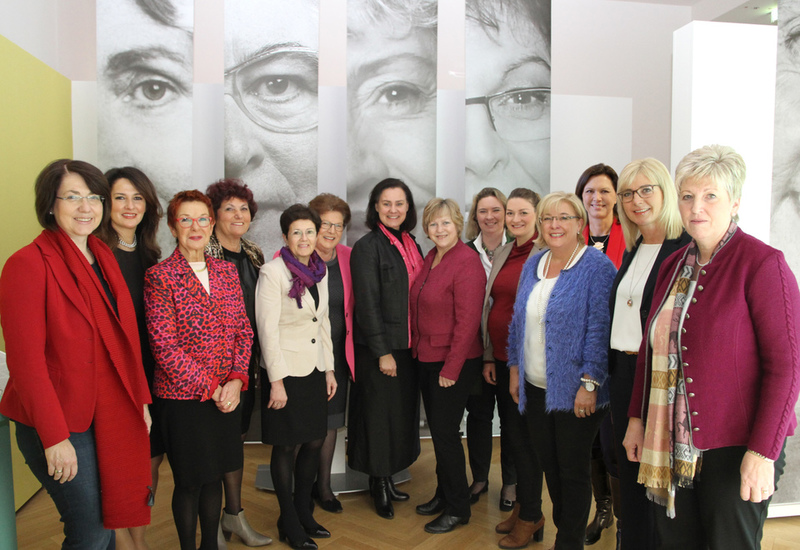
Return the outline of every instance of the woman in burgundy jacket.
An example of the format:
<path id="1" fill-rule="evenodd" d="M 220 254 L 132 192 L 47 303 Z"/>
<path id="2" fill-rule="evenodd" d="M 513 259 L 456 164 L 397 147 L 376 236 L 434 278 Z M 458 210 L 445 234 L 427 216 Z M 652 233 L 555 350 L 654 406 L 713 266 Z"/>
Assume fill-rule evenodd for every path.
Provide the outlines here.
<path id="1" fill-rule="evenodd" d="M 746 170 L 742 157 L 729 147 L 714 145 L 694 150 L 679 163 L 675 177 L 681 218 L 693 242 L 670 256 L 661 266 L 651 309 L 639 353 L 624 445 L 630 461 L 640 462 L 639 482 L 644 484 L 649 498 L 660 505 L 655 515 L 659 549 L 730 548 L 759 549 L 767 507 L 785 465 L 785 441 L 798 425 L 794 410 L 800 388 L 800 291 L 781 252 L 742 232 L 736 222 Z"/>
<path id="2" fill-rule="evenodd" d="M 412 349 L 420 368 L 420 385 L 437 461 L 437 491 L 432 500 L 417 507 L 417 513 L 424 515 L 440 515 L 424 527 L 428 533 L 443 533 L 453 530 L 456 525 L 468 523 L 470 515 L 470 497 L 463 449 L 459 429 L 470 390 L 481 375 L 483 350 L 480 337 L 480 323 L 486 277 L 480 258 L 459 239 L 464 223 L 458 206 L 452 199 L 433 198 L 423 211 L 423 229 L 436 246 L 426 257 L 423 267 L 410 292 L 410 305 L 412 320 Z"/>

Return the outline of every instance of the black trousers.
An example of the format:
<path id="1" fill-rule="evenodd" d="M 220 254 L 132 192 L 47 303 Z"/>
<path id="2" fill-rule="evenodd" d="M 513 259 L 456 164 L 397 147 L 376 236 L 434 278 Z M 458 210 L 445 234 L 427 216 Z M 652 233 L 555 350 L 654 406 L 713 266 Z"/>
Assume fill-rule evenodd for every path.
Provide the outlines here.
<path id="1" fill-rule="evenodd" d="M 546 391 L 525 382 L 526 386 L 527 406 L 525 418 L 529 436 L 532 440 L 546 477 L 548 489 L 553 505 L 553 520 L 557 530 L 555 549 L 560 550 L 583 549 L 586 527 L 590 513 L 592 496 L 590 469 L 592 443 L 608 410 L 602 409 L 586 418 L 577 418 L 572 411 L 546 412 Z"/>
<path id="2" fill-rule="evenodd" d="M 638 482 L 639 462 L 629 462 L 625 449 L 622 445 L 628 424 L 628 410 L 630 403 L 634 380 L 637 356 L 611 349 L 609 357 L 611 404 L 611 414 L 614 436 L 614 445 L 617 457 L 617 470 L 619 475 L 621 499 L 621 519 L 623 523 L 621 545 L 622 550 L 656 550 L 654 523 L 655 505 L 647 498 L 644 486 Z"/>
<path id="3" fill-rule="evenodd" d="M 659 549 L 695 550 L 760 550 L 764 522 L 767 515 L 768 501 L 754 503 L 740 499 L 740 468 L 746 446 L 723 448 L 703 451 L 701 471 L 695 475 L 693 488 L 678 488 L 676 495 L 676 516 L 673 520 L 666 516 L 665 508 L 656 506 L 655 515 Z M 785 467 L 785 442 L 784 448 L 775 464 L 775 488 Z"/>
<path id="4" fill-rule="evenodd" d="M 515 466 L 513 461 L 511 445 L 505 427 L 506 421 L 506 408 L 499 405 L 503 397 L 498 394 L 502 391 L 507 394 L 507 383 L 505 388 L 501 388 L 499 384 L 493 385 L 486 382 L 482 376 L 477 384 L 478 392 L 472 394 L 468 397 L 466 409 L 468 414 L 466 424 L 469 461 L 473 482 L 488 481 L 492 455 L 493 419 L 496 400 L 498 404 L 498 416 L 500 420 L 501 472 L 503 485 L 513 485 L 517 483 Z"/>
<path id="5" fill-rule="evenodd" d="M 503 429 L 509 440 L 517 473 L 517 501 L 520 505 L 519 518 L 525 521 L 538 521 L 542 516 L 543 470 L 535 448 L 536 444 L 529 435 L 525 418 L 519 413 L 518 406 L 513 400 L 509 392 L 509 374 L 507 363 L 496 359 L 497 382 L 499 407 L 504 407 L 506 422 Z"/>
<path id="6" fill-rule="evenodd" d="M 445 513 L 460 517 L 470 517 L 469 486 L 467 482 L 465 456 L 460 434 L 460 426 L 464 413 L 468 396 L 482 368 L 482 357 L 477 357 L 466 361 L 455 384 L 447 388 L 439 386 L 439 378 L 444 362 L 431 363 L 419 362 L 420 388 L 431 433 L 436 459 L 437 490 L 436 494 L 446 502 Z"/>

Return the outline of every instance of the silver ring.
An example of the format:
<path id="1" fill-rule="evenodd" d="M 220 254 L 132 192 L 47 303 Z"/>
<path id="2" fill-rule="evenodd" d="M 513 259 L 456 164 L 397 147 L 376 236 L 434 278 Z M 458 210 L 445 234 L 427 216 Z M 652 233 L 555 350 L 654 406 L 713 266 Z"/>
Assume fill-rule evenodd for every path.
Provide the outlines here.
<path id="1" fill-rule="evenodd" d="M 62 470 L 56 470 L 55 473 L 60 474 L 62 473 Z"/>
<path id="2" fill-rule="evenodd" d="M 580 411 L 578 412 L 584 413 L 585 411 L 586 410 L 582 408 L 578 410 Z"/>
<path id="3" fill-rule="evenodd" d="M 233 403 L 230 401 L 229 401 L 227 402 L 227 406 L 229 406 Z"/>

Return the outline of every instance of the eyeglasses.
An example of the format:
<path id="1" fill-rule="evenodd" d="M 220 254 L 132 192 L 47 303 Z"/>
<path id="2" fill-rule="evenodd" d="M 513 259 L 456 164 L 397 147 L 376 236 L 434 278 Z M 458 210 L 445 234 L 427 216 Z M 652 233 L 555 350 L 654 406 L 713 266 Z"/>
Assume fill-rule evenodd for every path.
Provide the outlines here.
<path id="1" fill-rule="evenodd" d="M 184 217 L 176 218 L 175 220 L 181 227 L 186 228 L 190 228 L 194 222 L 197 222 L 198 226 L 202 228 L 208 227 L 211 222 L 211 218 L 206 216 L 202 216 L 197 218 L 193 218 L 186 216 Z"/>
<path id="2" fill-rule="evenodd" d="M 646 199 L 654 195 L 654 188 L 661 186 L 657 185 L 650 185 L 644 185 L 635 190 L 628 190 L 618 193 L 618 195 L 622 201 L 626 203 L 632 201 L 635 193 L 641 198 Z"/>
<path id="3" fill-rule="evenodd" d="M 264 52 L 240 64 L 225 72 L 225 94 L 231 96 L 246 116 L 257 125 L 268 130 L 280 133 L 297 133 L 306 132 L 318 126 L 318 54 L 316 50 L 302 47 L 287 47 Z"/>
<path id="4" fill-rule="evenodd" d="M 509 141 L 531 141 L 550 137 L 550 101 L 551 89 L 547 87 L 535 87 L 511 90 L 487 96 L 469 98 L 465 100 L 467 106 L 481 104 L 486 107 L 492 127 L 502 139 Z"/>
<path id="5" fill-rule="evenodd" d="M 539 218 L 542 224 L 550 224 L 557 220 L 562 223 L 566 223 L 571 220 L 581 218 L 578 216 L 571 216 L 564 215 L 555 217 L 549 216 L 544 216 Z"/>
<path id="6" fill-rule="evenodd" d="M 334 224 L 326 221 L 322 221 L 321 224 L 321 229 L 326 231 L 331 229 L 332 228 L 338 233 L 342 232 L 344 228 L 344 224 Z"/>
<path id="7" fill-rule="evenodd" d="M 99 205 L 103 203 L 105 199 L 102 195 L 92 194 L 87 196 L 75 195 L 69 195 L 64 197 L 56 196 L 57 199 L 65 201 L 70 204 L 75 205 L 79 204 L 84 200 L 88 201 L 89 204 L 93 206 Z"/>

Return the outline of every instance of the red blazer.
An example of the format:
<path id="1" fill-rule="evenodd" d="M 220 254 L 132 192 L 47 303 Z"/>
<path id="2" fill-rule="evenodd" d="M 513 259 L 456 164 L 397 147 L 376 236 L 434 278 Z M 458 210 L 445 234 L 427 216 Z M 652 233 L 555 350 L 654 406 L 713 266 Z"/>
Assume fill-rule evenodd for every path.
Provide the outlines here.
<path id="1" fill-rule="evenodd" d="M 156 362 L 153 394 L 160 398 L 186 400 L 209 400 L 217 386 L 233 379 L 241 379 L 246 390 L 248 382 L 248 367 L 252 346 L 253 332 L 246 314 L 240 283 L 235 267 L 229 262 L 205 255 L 211 291 L 209 295 L 180 251 L 176 249 L 170 257 L 147 270 L 145 277 L 145 297 L 146 317 L 152 352 Z"/>
<path id="2" fill-rule="evenodd" d="M 0 281 L 0 310 L 10 378 L 0 405 L 0 414 L 35 428 L 45 448 L 67 439 L 72 431 L 78 433 L 88 430 L 93 422 L 98 389 L 96 373 L 101 366 L 95 362 L 110 361 L 107 353 L 94 353 L 101 338 L 89 309 L 60 251 L 44 238 L 44 232 L 30 244 L 12 255 L 5 264 Z M 94 254 L 112 291 L 125 289 L 115 293 L 118 305 L 133 313 L 133 305 L 126 285 L 112 252 L 95 237 L 89 237 Z M 127 392 L 139 406 L 150 401 L 149 390 L 139 356 L 136 370 L 122 377 L 134 382 Z M 138 334 L 134 316 L 123 327 Z M 138 344 L 133 352 L 139 353 Z"/>
<path id="3" fill-rule="evenodd" d="M 786 436 L 793 434 L 797 424 L 794 408 L 800 389 L 800 293 L 797 282 L 782 253 L 738 229 L 730 240 L 700 272 L 696 288 L 679 336 L 679 342 L 689 398 L 689 410 L 694 444 L 702 450 L 742 445 L 769 458 L 778 459 Z M 628 416 L 646 419 L 651 373 L 650 337 L 646 336 L 641 344 Z M 660 268 L 650 313 L 644 334 L 649 335 L 651 323 L 671 289 L 688 250 L 688 245 L 667 258 Z"/>
<path id="4" fill-rule="evenodd" d="M 606 255 L 614 264 L 618 270 L 622 263 L 624 253 L 626 249 L 623 231 L 620 222 L 616 218 L 612 225 L 606 250 Z M 583 231 L 584 242 L 589 245 L 589 228 L 587 224 Z"/>
<path id="5" fill-rule="evenodd" d="M 483 355 L 480 331 L 486 276 L 480 257 L 460 240 L 446 253 L 436 268 L 430 269 L 436 254 L 435 247 L 426 256 L 423 267 L 409 294 L 412 332 L 412 348 L 415 357 L 424 362 L 445 362 L 440 375 L 451 380 L 457 380 L 465 361 Z"/>

